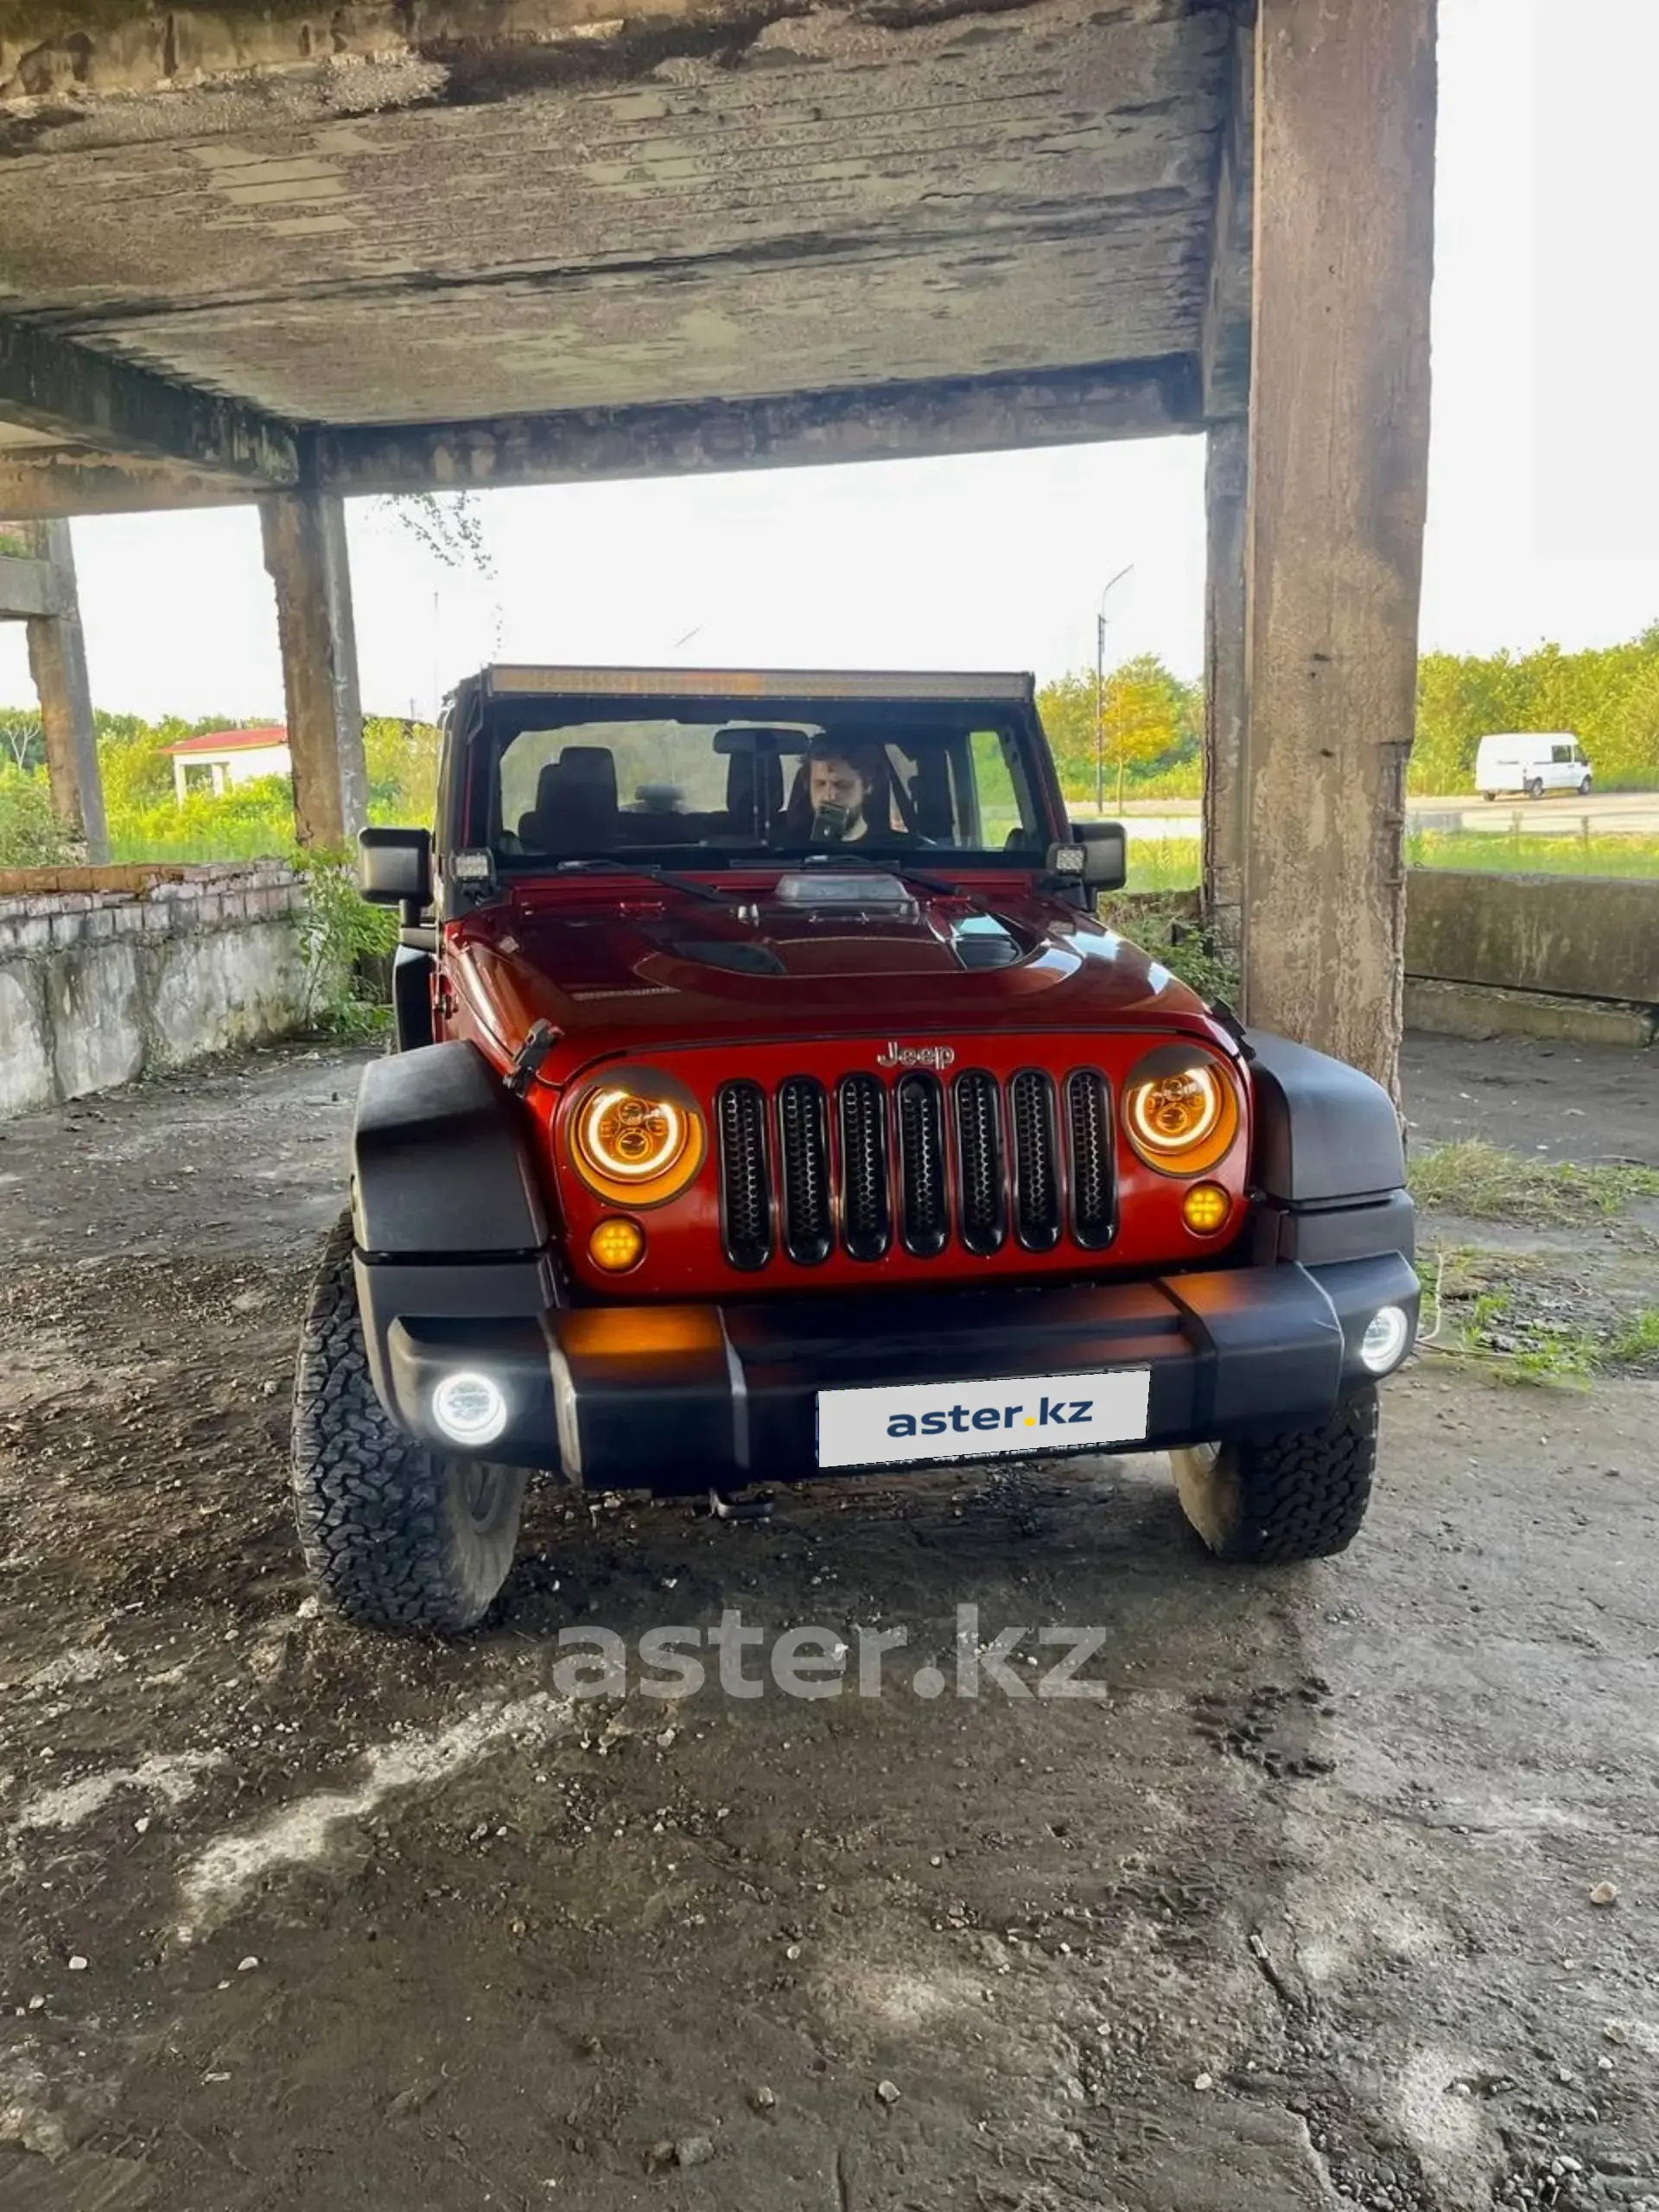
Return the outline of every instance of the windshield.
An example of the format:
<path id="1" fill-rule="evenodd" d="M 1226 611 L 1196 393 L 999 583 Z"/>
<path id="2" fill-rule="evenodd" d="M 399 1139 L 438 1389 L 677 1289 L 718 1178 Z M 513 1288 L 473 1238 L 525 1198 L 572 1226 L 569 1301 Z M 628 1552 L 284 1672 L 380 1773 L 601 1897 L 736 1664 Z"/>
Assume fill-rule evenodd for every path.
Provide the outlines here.
<path id="1" fill-rule="evenodd" d="M 473 742 L 463 842 L 489 846 L 504 869 L 620 855 L 690 868 L 745 856 L 783 856 L 832 849 L 860 854 L 951 852 L 999 858 L 1041 856 L 1047 842 L 1027 771 L 1025 733 L 1005 708 L 881 706 L 866 702 L 814 709 L 812 719 L 767 719 L 709 704 L 642 718 L 636 701 L 611 714 L 584 702 L 578 718 L 557 721 L 545 704 L 486 726 Z"/>

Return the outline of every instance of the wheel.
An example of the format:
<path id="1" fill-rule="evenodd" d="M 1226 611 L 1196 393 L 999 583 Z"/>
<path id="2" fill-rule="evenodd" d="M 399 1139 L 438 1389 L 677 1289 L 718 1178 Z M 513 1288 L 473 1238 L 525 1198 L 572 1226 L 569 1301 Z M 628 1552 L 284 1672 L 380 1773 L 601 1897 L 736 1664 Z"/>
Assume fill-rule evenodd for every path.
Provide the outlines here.
<path id="1" fill-rule="evenodd" d="M 1283 1563 L 1329 1556 L 1344 1549 L 1360 1529 L 1370 1502 L 1377 1449 L 1377 1395 L 1370 1384 L 1351 1397 L 1319 1427 L 1170 1453 L 1181 1511 L 1211 1551 L 1229 1561 Z"/>
<path id="2" fill-rule="evenodd" d="M 353 1273 L 350 1217 L 344 1217 L 328 1236 L 302 1333 L 293 1408 L 291 1470 L 296 1517 L 307 1566 L 333 1607 L 358 1625 L 459 1634 L 478 1624 L 503 1585 L 513 1559 L 526 1477 L 523 1469 L 438 1454 L 393 1423 L 380 1403 L 370 1378 Z"/>
<path id="3" fill-rule="evenodd" d="M 1544 795 L 1544 785 L 1541 780 L 1535 779 L 1527 782 L 1524 787 L 1525 797 L 1532 800 L 1541 800 Z"/>
<path id="4" fill-rule="evenodd" d="M 1592 788 L 1592 776 L 1586 773 L 1580 781 L 1578 787 L 1578 795 L 1581 798 L 1586 798 L 1590 794 Z"/>
<path id="5" fill-rule="evenodd" d="M 1486 791 L 1481 794 L 1487 803 L 1494 803 L 1498 794 L 1495 791 Z"/>

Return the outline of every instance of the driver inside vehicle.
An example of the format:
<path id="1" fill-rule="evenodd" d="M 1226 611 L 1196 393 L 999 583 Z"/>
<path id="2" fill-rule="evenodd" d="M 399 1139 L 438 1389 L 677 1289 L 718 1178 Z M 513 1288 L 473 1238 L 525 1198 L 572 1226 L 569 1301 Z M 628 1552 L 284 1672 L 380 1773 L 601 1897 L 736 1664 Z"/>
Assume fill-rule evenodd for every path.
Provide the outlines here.
<path id="1" fill-rule="evenodd" d="M 813 740 L 792 792 L 785 825 L 785 842 L 843 844 L 893 840 L 887 769 L 881 749 L 822 737 Z"/>

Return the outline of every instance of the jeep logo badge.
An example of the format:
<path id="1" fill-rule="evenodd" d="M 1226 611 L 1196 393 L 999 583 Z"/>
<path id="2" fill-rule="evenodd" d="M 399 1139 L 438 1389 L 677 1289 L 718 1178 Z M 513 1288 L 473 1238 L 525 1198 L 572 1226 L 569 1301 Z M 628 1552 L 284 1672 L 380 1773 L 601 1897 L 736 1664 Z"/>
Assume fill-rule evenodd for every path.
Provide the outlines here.
<path id="1" fill-rule="evenodd" d="M 909 1069 L 925 1068 L 942 1071 L 951 1065 L 957 1058 L 956 1050 L 947 1046 L 908 1046 L 890 1039 L 876 1060 L 877 1066 L 886 1069 L 901 1068 Z"/>

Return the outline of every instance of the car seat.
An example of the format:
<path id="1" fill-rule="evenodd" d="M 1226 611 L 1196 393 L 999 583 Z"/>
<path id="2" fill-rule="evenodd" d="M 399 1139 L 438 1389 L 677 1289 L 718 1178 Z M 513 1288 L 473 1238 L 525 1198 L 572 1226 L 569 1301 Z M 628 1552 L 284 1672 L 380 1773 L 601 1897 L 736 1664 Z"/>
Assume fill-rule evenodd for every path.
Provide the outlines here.
<path id="1" fill-rule="evenodd" d="M 543 767 L 538 779 L 536 807 L 520 817 L 518 835 L 527 850 L 572 857 L 610 849 L 616 842 L 620 817 L 614 757 L 607 747 L 567 744 L 556 760 Z"/>

